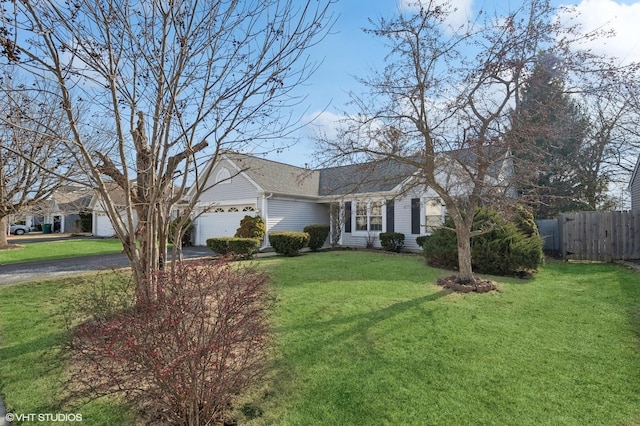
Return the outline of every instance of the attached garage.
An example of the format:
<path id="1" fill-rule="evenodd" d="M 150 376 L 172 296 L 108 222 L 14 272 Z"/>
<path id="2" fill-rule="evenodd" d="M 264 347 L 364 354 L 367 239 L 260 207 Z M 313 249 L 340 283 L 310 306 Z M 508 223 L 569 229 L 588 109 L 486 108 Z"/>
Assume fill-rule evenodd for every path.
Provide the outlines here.
<path id="1" fill-rule="evenodd" d="M 197 227 L 195 244 L 203 246 L 208 238 L 219 237 L 233 237 L 240 225 L 240 221 L 247 215 L 251 216 L 255 216 L 256 212 L 256 206 L 244 204 L 242 205 L 220 206 L 213 209 L 209 212 L 201 214 L 198 218 L 196 222 Z"/>
<path id="2" fill-rule="evenodd" d="M 94 213 L 93 218 L 93 235 L 99 237 L 111 237 L 115 235 L 115 231 L 111 222 L 107 215 L 104 213 Z"/>

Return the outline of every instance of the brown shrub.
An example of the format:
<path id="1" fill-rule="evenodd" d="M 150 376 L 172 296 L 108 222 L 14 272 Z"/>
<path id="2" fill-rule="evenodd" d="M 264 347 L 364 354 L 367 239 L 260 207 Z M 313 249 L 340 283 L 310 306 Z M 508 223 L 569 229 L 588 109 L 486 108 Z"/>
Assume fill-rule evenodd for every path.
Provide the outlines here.
<path id="1" fill-rule="evenodd" d="M 93 395 L 123 393 L 129 401 L 139 404 L 151 417 L 164 423 L 187 425 L 209 424 L 222 420 L 234 397 L 261 377 L 267 360 L 270 335 L 268 316 L 272 298 L 268 289 L 266 274 L 250 269 L 233 268 L 225 260 L 214 263 L 178 263 L 175 273 L 159 272 L 154 277 L 158 296 L 156 300 L 118 313 L 111 318 L 88 321 L 76 329 L 72 337 L 72 360 L 76 369 L 74 376 L 83 392 Z"/>

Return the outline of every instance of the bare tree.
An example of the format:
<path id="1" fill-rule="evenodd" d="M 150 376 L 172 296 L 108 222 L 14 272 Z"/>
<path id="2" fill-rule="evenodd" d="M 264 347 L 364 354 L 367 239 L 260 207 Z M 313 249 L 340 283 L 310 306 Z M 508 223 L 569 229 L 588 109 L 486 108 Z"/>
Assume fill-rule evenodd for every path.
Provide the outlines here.
<path id="1" fill-rule="evenodd" d="M 631 64 L 620 68 L 595 90 L 583 93 L 578 98 L 583 105 L 590 120 L 590 124 L 581 159 L 579 172 L 583 179 L 582 192 L 583 200 L 593 210 L 600 209 L 623 208 L 625 202 L 616 193 L 627 186 L 637 158 L 640 153 L 640 104 L 638 104 L 638 64 Z"/>
<path id="2" fill-rule="evenodd" d="M 68 166 L 70 155 L 63 143 L 52 135 L 64 135 L 68 128 L 65 124 L 63 110 L 40 90 L 35 90 L 32 85 L 13 83 L 13 79 L 8 72 L 1 80 L 0 94 L 3 113 L 0 119 L 0 247 L 7 247 L 7 218 L 24 212 L 49 199 L 56 190 L 72 175 L 72 171 Z"/>
<path id="3" fill-rule="evenodd" d="M 474 212 L 482 204 L 494 205 L 509 202 L 508 194 L 512 192 L 512 176 L 496 176 L 497 165 L 510 160 L 509 154 L 519 138 L 506 138 L 511 112 L 518 105 L 520 91 L 542 49 L 566 59 L 569 65 L 580 64 L 585 73 L 593 73 L 593 56 L 572 46 L 572 42 L 597 35 L 581 35 L 572 28 L 563 27 L 554 17 L 554 10 L 546 0 L 528 0 L 516 9 L 500 15 L 484 9 L 478 19 L 458 28 L 451 27 L 448 17 L 455 10 L 451 3 L 428 1 L 418 2 L 413 11 L 399 13 L 397 17 L 372 22 L 373 28 L 366 32 L 383 40 L 389 45 L 385 68 L 360 81 L 371 95 L 351 97 L 359 113 L 347 115 L 338 138 L 334 140 L 323 140 L 322 150 L 331 154 L 331 160 L 356 161 L 385 158 L 392 159 L 410 166 L 412 187 L 432 188 L 443 201 L 454 223 L 458 242 L 459 278 L 473 280 L 470 238 L 488 230 L 472 230 Z M 388 139 L 389 129 L 394 129 L 395 139 L 403 144 L 378 142 Z"/>
<path id="4" fill-rule="evenodd" d="M 305 50 L 322 39 L 331 25 L 329 7 L 333 0 L 201 1 L 187 0 L 135 2 L 126 0 L 32 1 L 16 1 L 4 24 L 17 41 L 5 41 L 7 60 L 14 62 L 33 78 L 53 81 L 74 136 L 67 141 L 77 160 L 104 201 L 106 211 L 130 261 L 136 283 L 149 282 L 150 272 L 162 266 L 167 253 L 167 237 L 172 209 L 180 201 L 185 224 L 199 195 L 205 188 L 211 168 L 202 167 L 223 150 L 266 150 L 273 146 L 271 141 L 284 135 L 296 125 L 286 108 L 302 101 L 293 91 L 316 67 L 305 55 Z M 90 141 L 103 131 L 93 120 L 83 120 L 78 115 L 79 105 L 86 105 L 94 118 L 106 119 L 114 130 L 110 142 L 93 151 Z M 120 206 L 107 188 L 114 181 L 124 193 L 124 202 Z M 153 298 L 151 285 L 138 288 L 138 298 Z M 196 184 L 191 200 L 185 200 L 186 188 Z"/>

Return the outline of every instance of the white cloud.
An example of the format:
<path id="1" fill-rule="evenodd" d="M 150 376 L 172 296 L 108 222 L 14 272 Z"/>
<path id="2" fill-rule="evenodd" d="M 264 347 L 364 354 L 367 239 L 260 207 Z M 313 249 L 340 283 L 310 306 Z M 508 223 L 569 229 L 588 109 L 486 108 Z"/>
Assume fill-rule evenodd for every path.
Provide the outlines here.
<path id="1" fill-rule="evenodd" d="M 323 111 L 321 112 L 316 112 L 307 115 L 302 119 L 307 122 L 308 122 L 307 129 L 310 129 L 311 136 L 316 137 L 321 136 L 331 140 L 335 139 L 338 135 L 338 130 L 342 121 L 344 121 L 345 117 L 328 111 Z"/>
<path id="2" fill-rule="evenodd" d="M 594 41 L 591 46 L 595 51 L 615 57 L 626 63 L 640 60 L 640 42 L 638 36 L 638 24 L 640 20 L 640 2 L 625 4 L 612 0 L 583 0 L 571 9 L 578 13 L 573 21 L 581 26 L 582 31 L 586 33 L 597 30 L 615 30 L 615 36 L 601 39 Z M 568 22 L 571 16 L 567 11 L 558 15 L 561 21 Z"/>

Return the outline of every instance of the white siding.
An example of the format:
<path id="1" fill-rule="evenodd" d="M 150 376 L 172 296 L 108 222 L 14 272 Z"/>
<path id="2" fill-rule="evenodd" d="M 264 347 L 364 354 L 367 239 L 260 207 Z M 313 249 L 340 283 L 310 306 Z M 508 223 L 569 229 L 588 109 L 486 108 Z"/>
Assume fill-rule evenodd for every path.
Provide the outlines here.
<path id="1" fill-rule="evenodd" d="M 234 175 L 238 172 L 228 161 L 222 160 L 214 169 L 210 175 L 209 181 L 207 183 L 207 187 L 214 184 L 218 175 L 223 169 L 227 169 L 231 173 L 232 179 L 217 184 L 203 192 L 199 199 L 199 202 L 205 204 L 219 203 L 225 201 L 256 199 L 259 195 L 258 190 L 254 184 L 242 174 Z"/>
<path id="2" fill-rule="evenodd" d="M 431 197 L 436 194 L 431 190 L 420 193 L 414 193 L 394 200 L 394 231 L 405 235 L 404 248 L 411 250 L 421 250 L 416 242 L 416 238 L 420 235 L 424 235 L 425 223 L 425 211 L 423 203 L 425 195 Z M 355 231 L 355 224 L 353 220 L 353 216 L 355 211 L 355 199 L 352 202 L 352 233 L 343 233 L 342 242 L 342 246 L 361 247 L 367 247 L 368 236 L 364 233 Z M 421 234 L 411 234 L 411 198 L 420 198 L 422 202 L 420 215 L 421 225 Z M 374 237 L 374 247 L 379 248 L 380 244 L 376 231 L 371 233 Z M 383 228 L 386 233 L 386 225 L 386 216 L 385 218 Z"/>
<path id="3" fill-rule="evenodd" d="M 329 224 L 329 214 L 328 205 L 299 200 L 267 199 L 267 205 L 266 220 L 268 233 L 274 231 L 302 231 L 305 226 L 315 224 Z"/>
<path id="4" fill-rule="evenodd" d="M 406 249 L 417 250 L 420 249 L 415 240 L 418 235 L 411 234 L 411 197 L 404 197 L 395 200 L 394 214 L 395 218 L 394 224 L 395 228 L 395 232 L 403 233 L 405 236 L 404 245 Z"/>

